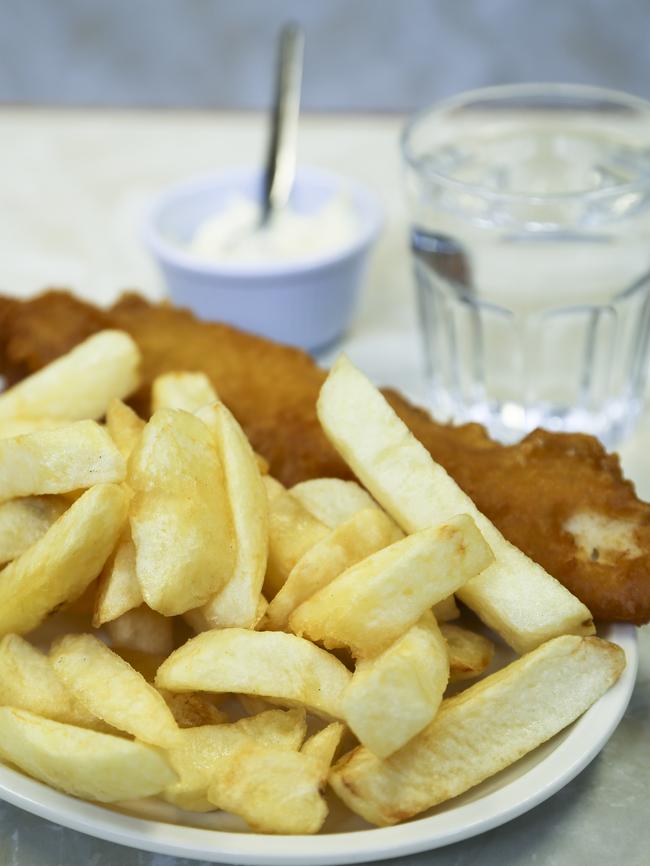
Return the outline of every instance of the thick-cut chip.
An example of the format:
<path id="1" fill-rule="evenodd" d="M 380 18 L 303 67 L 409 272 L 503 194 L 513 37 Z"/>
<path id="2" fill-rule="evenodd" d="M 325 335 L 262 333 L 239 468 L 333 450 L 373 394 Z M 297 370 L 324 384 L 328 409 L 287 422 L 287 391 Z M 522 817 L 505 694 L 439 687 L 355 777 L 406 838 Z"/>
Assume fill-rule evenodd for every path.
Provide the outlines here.
<path id="1" fill-rule="evenodd" d="M 347 646 L 357 658 L 367 658 L 379 654 L 411 627 L 432 605 L 448 596 L 489 565 L 493 557 L 472 519 L 466 515 L 459 515 L 442 526 L 420 531 L 370 556 L 350 568 L 296 609 L 288 620 L 292 631 L 313 641 L 322 641 L 326 647 Z"/>
<path id="2" fill-rule="evenodd" d="M 44 430 L 48 430 L 67 425 L 71 422 L 64 418 L 36 417 L 30 417 L 24 418 L 20 417 L 4 418 L 0 420 L 0 438 L 11 438 Z"/>
<path id="3" fill-rule="evenodd" d="M 40 496 L 15 499 L 0 504 L 0 565 L 8 562 L 19 556 L 43 536 L 50 527 L 61 515 L 67 507 L 65 500 L 57 496 Z"/>
<path id="4" fill-rule="evenodd" d="M 241 693 L 271 698 L 275 701 L 303 706 L 326 718 L 341 718 L 340 698 L 351 677 L 350 673 L 338 659 L 308 641 L 298 637 L 280 632 L 259 632 L 242 629 L 225 629 L 205 632 L 192 639 L 173 653 L 162 665 L 156 678 L 156 686 L 173 691 L 191 691 L 199 689 L 206 691 Z"/>
<path id="5" fill-rule="evenodd" d="M 322 769 L 323 779 L 326 778 L 338 747 L 341 742 L 345 729 L 344 724 L 337 722 L 333 722 L 306 740 L 301 749 L 302 753 L 315 759 L 321 763 Z"/>
<path id="6" fill-rule="evenodd" d="M 327 536 L 329 532 L 328 527 L 316 518 L 276 480 L 269 476 L 264 476 L 263 480 L 266 487 L 269 504 L 269 544 L 267 569 L 264 585 L 264 594 L 267 599 L 272 599 L 281 588 L 294 566 L 313 545 Z"/>
<path id="7" fill-rule="evenodd" d="M 143 604 L 138 607 L 128 611 L 105 625 L 105 629 L 110 639 L 111 645 L 116 648 L 124 648 L 156 655 L 160 654 L 166 657 L 172 650 L 174 646 L 173 633 L 173 622 L 171 618 L 167 618 Z"/>
<path id="8" fill-rule="evenodd" d="M 66 635 L 56 641 L 51 649 L 50 658 L 54 670 L 70 693 L 92 713 L 119 730 L 124 731 L 145 742 L 160 746 L 173 746 L 177 741 L 179 730 L 174 718 L 162 695 L 123 659 L 91 634 Z"/>
<path id="9" fill-rule="evenodd" d="M 0 636 L 12 632 L 23 634 L 36 627 L 49 615 L 65 604 L 79 598 L 98 575 L 121 533 L 127 514 L 129 496 L 120 485 L 103 484 L 90 488 L 54 523 L 41 539 L 3 570 L 0 582 Z"/>
<path id="10" fill-rule="evenodd" d="M 489 639 L 482 635 L 456 625 L 443 623 L 440 628 L 447 644 L 450 672 L 450 680 L 453 682 L 478 676 L 488 668 L 492 660 L 494 652 L 494 645 Z"/>
<path id="11" fill-rule="evenodd" d="M 284 629 L 292 612 L 301 604 L 353 565 L 379 550 L 388 546 L 404 536 L 391 518 L 375 506 L 357 512 L 345 522 L 339 525 L 307 551 L 294 567 L 283 585 L 268 607 L 267 614 L 267 627 L 274 629 Z"/>
<path id="12" fill-rule="evenodd" d="M 456 619 L 460 616 L 460 612 L 456 603 L 454 595 L 450 595 L 449 597 L 437 603 L 433 608 L 433 613 L 438 623 L 441 623 Z"/>
<path id="13" fill-rule="evenodd" d="M 253 451 L 244 432 L 226 407 L 217 402 L 203 407 L 197 414 L 214 436 L 224 470 L 226 486 L 232 514 L 237 550 L 233 575 L 223 589 L 202 607 L 202 612 L 210 628 L 238 627 L 253 628 L 259 618 L 258 609 L 268 556 L 268 503 L 265 489 Z"/>
<path id="14" fill-rule="evenodd" d="M 379 507 L 369 494 L 356 482 L 335 478 L 317 478 L 300 482 L 288 490 L 311 514 L 331 529 L 347 521 L 355 514 L 363 509 Z"/>
<path id="15" fill-rule="evenodd" d="M 130 526 L 127 524 L 116 547 L 105 565 L 99 580 L 93 615 L 93 627 L 98 628 L 103 624 L 114 620 L 126 613 L 142 605 L 143 601 L 142 593 L 136 571 L 135 548 L 131 535 Z"/>
<path id="16" fill-rule="evenodd" d="M 0 500 L 24 496 L 62 493 L 89 487 L 99 483 L 116 483 L 124 480 L 126 472 L 125 461 L 105 429 L 92 420 L 75 422 L 53 430 L 45 430 L 9 439 L 0 439 Z"/>
<path id="17" fill-rule="evenodd" d="M 540 566 L 507 541 L 440 465 L 436 464 L 422 444 L 413 436 L 382 395 L 343 355 L 335 364 L 321 390 L 317 408 L 322 427 L 333 445 L 368 490 L 406 532 L 413 532 L 440 523 L 459 513 L 470 514 L 495 554 L 495 562 L 481 574 L 467 583 L 457 595 L 518 652 L 527 652 L 546 640 L 563 633 L 592 634 L 594 630 L 591 614 L 585 606 Z"/>
<path id="18" fill-rule="evenodd" d="M 212 783 L 208 790 L 208 798 L 215 806 L 244 818 L 253 830 L 266 833 L 307 834 L 318 832 L 327 816 L 327 805 L 320 792 L 325 777 L 322 762 L 308 754 L 271 747 L 249 740 L 217 760 Z"/>
<path id="19" fill-rule="evenodd" d="M 153 382 L 151 395 L 152 413 L 162 408 L 178 409 L 193 413 L 201 407 L 217 401 L 218 397 L 208 377 L 203 372 L 170 372 L 158 376 Z"/>
<path id="20" fill-rule="evenodd" d="M 115 398 L 110 402 L 106 414 L 106 426 L 110 436 L 126 461 L 138 442 L 145 425 L 145 421 L 137 415 L 135 411 L 119 399 Z"/>
<path id="21" fill-rule="evenodd" d="M 162 409 L 153 415 L 129 461 L 129 483 L 135 492 L 130 515 L 131 529 L 136 551 L 136 570 L 144 599 L 150 607 L 168 616 L 182 613 L 206 603 L 232 576 L 235 559 L 234 533 L 222 466 L 212 435 L 203 422 L 181 410 Z"/>
<path id="22" fill-rule="evenodd" d="M 11 634 L 5 636 L 0 642 L 0 704 L 27 710 L 36 714 L 53 720 L 83 727 L 105 730 L 105 724 L 72 697 L 63 685 L 53 670 L 48 657 L 18 635 Z"/>
<path id="23" fill-rule="evenodd" d="M 156 795 L 173 783 L 176 775 L 168 762 L 156 748 L 120 737 L 84 729 L 43 718 L 24 710 L 6 707 L 0 709 L 0 756 L 35 778 L 53 787 L 82 798 L 102 802 L 113 802 Z"/>
<path id="24" fill-rule="evenodd" d="M 625 666 L 625 656 L 620 647 L 598 638 L 566 635 L 554 639 L 443 703 L 432 723 L 395 755 L 383 761 L 362 746 L 345 755 L 333 769 L 329 780 L 338 795 L 351 809 L 373 824 L 388 825 L 407 819 L 426 809 L 460 794 L 506 767 L 559 732 L 589 708 L 617 680 Z"/>
<path id="25" fill-rule="evenodd" d="M 289 711 L 270 710 L 253 717 L 242 719 L 232 724 L 206 725 L 181 731 L 178 744 L 170 751 L 170 759 L 179 776 L 179 780 L 167 788 L 162 797 L 180 808 L 199 812 L 214 811 L 217 807 L 207 799 L 207 791 L 214 775 L 218 771 L 220 759 L 245 743 L 256 742 L 286 751 L 298 751 L 304 739 L 306 726 L 304 710 L 294 709 Z"/>
<path id="26" fill-rule="evenodd" d="M 62 418 L 72 421 L 84 419 L 98 419 L 104 416 L 112 398 L 123 398 L 133 392 L 139 385 L 140 351 L 131 337 L 123 331 L 107 330 L 93 335 L 64 355 L 0 395 L 0 419 L 38 417 Z"/>
<path id="27" fill-rule="evenodd" d="M 380 758 L 386 758 L 403 746 L 430 723 L 439 707 L 449 679 L 449 663 L 446 643 L 432 615 L 429 611 L 400 638 L 377 657 L 359 662 L 349 685 L 343 697 L 342 704 L 346 722 L 362 744 Z"/>

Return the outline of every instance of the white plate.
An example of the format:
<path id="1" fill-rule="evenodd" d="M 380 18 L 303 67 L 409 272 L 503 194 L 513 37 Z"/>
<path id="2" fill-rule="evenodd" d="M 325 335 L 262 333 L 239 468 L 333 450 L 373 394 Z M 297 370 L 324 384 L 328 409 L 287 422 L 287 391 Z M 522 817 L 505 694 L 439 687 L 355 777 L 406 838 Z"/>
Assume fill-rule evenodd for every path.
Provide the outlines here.
<path id="1" fill-rule="evenodd" d="M 424 817 L 390 828 L 373 829 L 337 807 L 335 801 L 323 835 L 315 837 L 267 836 L 250 834 L 239 821 L 220 813 L 197 817 L 195 826 L 180 823 L 189 816 L 155 800 L 123 806 L 121 811 L 86 803 L 54 790 L 0 764 L 0 796 L 12 804 L 54 822 L 96 837 L 147 851 L 232 864 L 255 864 L 279 866 L 359 863 L 405 855 L 439 847 L 477 835 L 502 824 L 533 808 L 567 784 L 597 755 L 616 728 L 628 704 L 635 681 L 638 659 L 636 632 L 633 626 L 617 625 L 603 629 L 601 635 L 621 645 L 627 654 L 627 667 L 618 683 L 575 723 L 547 743 L 496 776 L 461 796 L 426 813 Z"/>

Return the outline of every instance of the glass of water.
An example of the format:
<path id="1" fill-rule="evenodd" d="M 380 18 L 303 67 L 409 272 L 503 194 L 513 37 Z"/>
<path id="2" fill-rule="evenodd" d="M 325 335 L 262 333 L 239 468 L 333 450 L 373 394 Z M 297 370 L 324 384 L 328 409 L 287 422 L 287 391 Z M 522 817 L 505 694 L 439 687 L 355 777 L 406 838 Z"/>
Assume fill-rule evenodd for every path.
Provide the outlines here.
<path id="1" fill-rule="evenodd" d="M 432 410 L 439 420 L 478 421 L 501 441 L 513 441 L 536 427 L 593 433 L 610 447 L 630 431 L 642 408 L 650 339 L 650 104 L 628 95 L 587 87 L 563 85 L 521 85 L 491 88 L 460 95 L 414 117 L 404 129 L 402 143 L 411 225 L 411 238 Z"/>

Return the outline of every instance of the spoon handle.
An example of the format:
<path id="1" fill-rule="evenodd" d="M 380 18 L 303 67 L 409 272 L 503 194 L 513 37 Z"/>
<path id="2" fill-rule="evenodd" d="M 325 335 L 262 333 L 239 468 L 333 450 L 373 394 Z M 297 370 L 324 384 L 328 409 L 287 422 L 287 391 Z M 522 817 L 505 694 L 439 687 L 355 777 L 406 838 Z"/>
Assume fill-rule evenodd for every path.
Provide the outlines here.
<path id="1" fill-rule="evenodd" d="M 304 35 L 301 29 L 295 24 L 288 24 L 281 32 L 271 133 L 264 178 L 264 192 L 262 205 L 261 224 L 267 223 L 273 211 L 286 205 L 293 185 L 296 164 L 297 134 L 302 74 Z"/>

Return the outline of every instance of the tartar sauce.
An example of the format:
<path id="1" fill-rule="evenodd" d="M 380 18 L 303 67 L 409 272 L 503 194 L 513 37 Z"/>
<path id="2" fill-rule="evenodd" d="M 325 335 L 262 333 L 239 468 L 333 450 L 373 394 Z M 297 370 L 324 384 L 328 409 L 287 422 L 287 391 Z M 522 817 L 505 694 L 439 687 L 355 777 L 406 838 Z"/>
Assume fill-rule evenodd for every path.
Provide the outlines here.
<path id="1" fill-rule="evenodd" d="M 311 214 L 302 214 L 288 207 L 279 210 L 263 229 L 259 229 L 260 205 L 240 195 L 232 198 L 225 208 L 199 225 L 189 245 L 190 252 L 203 259 L 220 263 L 243 263 L 288 262 L 318 257 L 339 250 L 355 239 L 360 229 L 359 220 L 347 195 L 339 194 L 330 199 L 320 210 Z"/>

